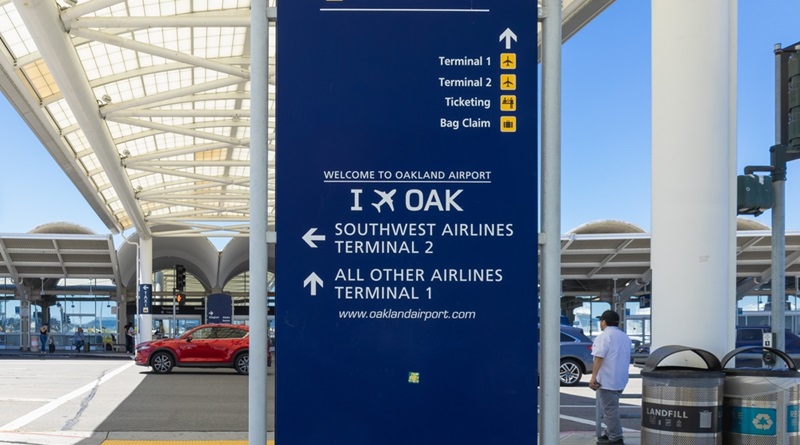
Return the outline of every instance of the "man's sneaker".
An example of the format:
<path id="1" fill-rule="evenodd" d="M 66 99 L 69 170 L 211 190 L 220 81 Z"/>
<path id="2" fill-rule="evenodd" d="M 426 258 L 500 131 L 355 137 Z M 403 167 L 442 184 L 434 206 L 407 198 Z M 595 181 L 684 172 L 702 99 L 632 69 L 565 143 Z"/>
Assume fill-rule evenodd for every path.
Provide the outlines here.
<path id="1" fill-rule="evenodd" d="M 624 442 L 622 437 L 619 438 L 614 440 L 610 440 L 609 438 L 602 438 L 602 437 L 597 441 L 597 445 L 624 445 Z"/>

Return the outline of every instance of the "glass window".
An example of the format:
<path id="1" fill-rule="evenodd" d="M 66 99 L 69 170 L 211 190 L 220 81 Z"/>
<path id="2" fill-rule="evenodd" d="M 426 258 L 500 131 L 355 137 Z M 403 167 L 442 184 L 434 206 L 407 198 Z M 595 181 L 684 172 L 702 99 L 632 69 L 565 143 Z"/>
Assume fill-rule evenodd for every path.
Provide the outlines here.
<path id="1" fill-rule="evenodd" d="M 209 327 L 210 328 L 202 328 L 195 331 L 191 335 L 193 339 L 205 339 L 216 338 L 215 335 L 214 329 Z"/>
<path id="2" fill-rule="evenodd" d="M 231 328 L 225 327 L 227 328 L 216 328 L 216 338 L 243 338 L 248 331 L 241 329 Z"/>
<path id="3" fill-rule="evenodd" d="M 762 329 L 739 329 L 737 333 L 739 341 L 762 341 Z"/>

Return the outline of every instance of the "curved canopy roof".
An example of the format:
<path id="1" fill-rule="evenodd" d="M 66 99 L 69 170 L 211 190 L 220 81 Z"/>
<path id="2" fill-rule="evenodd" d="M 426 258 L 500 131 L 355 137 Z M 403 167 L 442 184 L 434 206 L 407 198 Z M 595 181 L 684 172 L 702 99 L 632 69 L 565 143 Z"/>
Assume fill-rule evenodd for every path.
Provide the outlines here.
<path id="1" fill-rule="evenodd" d="M 580 226 L 561 237 L 561 275 L 564 295 L 576 296 L 606 294 L 619 292 L 623 297 L 629 297 L 645 288 L 652 279 L 650 259 L 651 253 L 651 235 L 634 225 L 623 221 L 608 221 L 591 222 Z M 755 221 L 737 218 L 736 263 L 737 295 L 742 296 L 748 294 L 771 279 L 772 252 L 771 229 Z M 790 288 L 794 289 L 795 277 L 800 277 L 800 232 L 791 231 L 786 233 L 786 275 Z"/>
<path id="2" fill-rule="evenodd" d="M 249 0 L 0 0 L 0 88 L 112 233 L 133 229 L 144 238 L 154 236 L 150 228 L 157 225 L 189 225 L 189 229 L 161 232 L 157 236 L 243 237 L 249 235 L 251 13 Z M 568 39 L 614 1 L 610 0 L 563 0 L 562 37 Z M 276 0 L 269 0 L 269 83 L 268 100 L 268 131 L 274 131 L 275 40 Z M 274 228 L 274 138 L 270 137 L 267 200 L 269 226 Z"/>
<path id="3" fill-rule="evenodd" d="M 19 295 L 28 296 L 32 290 L 37 289 L 43 293 L 54 288 L 61 278 L 78 278 L 105 279 L 121 284 L 117 255 L 111 236 L 94 234 L 89 229 L 67 223 L 51 223 L 39 227 L 26 234 L 0 234 L 0 278 L 11 278 Z"/>
<path id="4" fill-rule="evenodd" d="M 151 237 L 150 226 L 174 223 L 187 225 L 191 228 L 158 236 L 247 236 L 249 227 L 250 41 L 250 0 L 155 0 L 94 0 L 77 3 L 73 0 L 0 0 L 0 88 L 113 234 L 133 227 L 142 236 Z M 274 110 L 274 12 L 270 29 L 269 109 Z M 269 186 L 269 222 L 274 224 L 274 186 Z M 274 168 L 274 144 L 269 152 L 270 170 Z M 270 132 L 275 121 L 270 117 Z"/>

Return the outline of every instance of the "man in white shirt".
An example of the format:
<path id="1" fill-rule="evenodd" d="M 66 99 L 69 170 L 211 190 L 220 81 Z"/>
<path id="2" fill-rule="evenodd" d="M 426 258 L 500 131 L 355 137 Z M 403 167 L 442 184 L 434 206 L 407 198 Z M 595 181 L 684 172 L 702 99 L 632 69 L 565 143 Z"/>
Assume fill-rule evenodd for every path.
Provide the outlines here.
<path id="1" fill-rule="evenodd" d="M 590 388 L 596 391 L 597 402 L 602 414 L 602 419 L 606 426 L 606 434 L 598 438 L 597 445 L 624 445 L 621 422 L 619 412 L 619 398 L 628 382 L 630 360 L 631 340 L 619 327 L 620 316 L 612 310 L 607 310 L 599 317 L 601 332 L 594 341 L 592 352 L 594 357 L 592 374 L 589 383 Z"/>

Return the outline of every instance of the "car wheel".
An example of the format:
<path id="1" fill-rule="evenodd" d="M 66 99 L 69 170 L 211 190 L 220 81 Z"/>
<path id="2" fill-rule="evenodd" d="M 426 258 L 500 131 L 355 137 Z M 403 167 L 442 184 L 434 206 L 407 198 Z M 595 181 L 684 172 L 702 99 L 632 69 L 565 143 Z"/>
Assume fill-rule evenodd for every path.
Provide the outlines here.
<path id="1" fill-rule="evenodd" d="M 174 366 L 174 362 L 172 357 L 169 353 L 163 352 L 156 352 L 151 360 L 151 367 L 154 372 L 160 374 L 170 373 Z"/>
<path id="2" fill-rule="evenodd" d="M 245 352 L 236 356 L 234 363 L 234 367 L 237 372 L 241 374 L 245 375 L 249 373 L 249 353 Z"/>
<path id="3" fill-rule="evenodd" d="M 565 359 L 561 361 L 559 377 L 562 386 L 573 386 L 579 383 L 583 374 L 580 364 L 576 361 L 571 359 Z"/>

